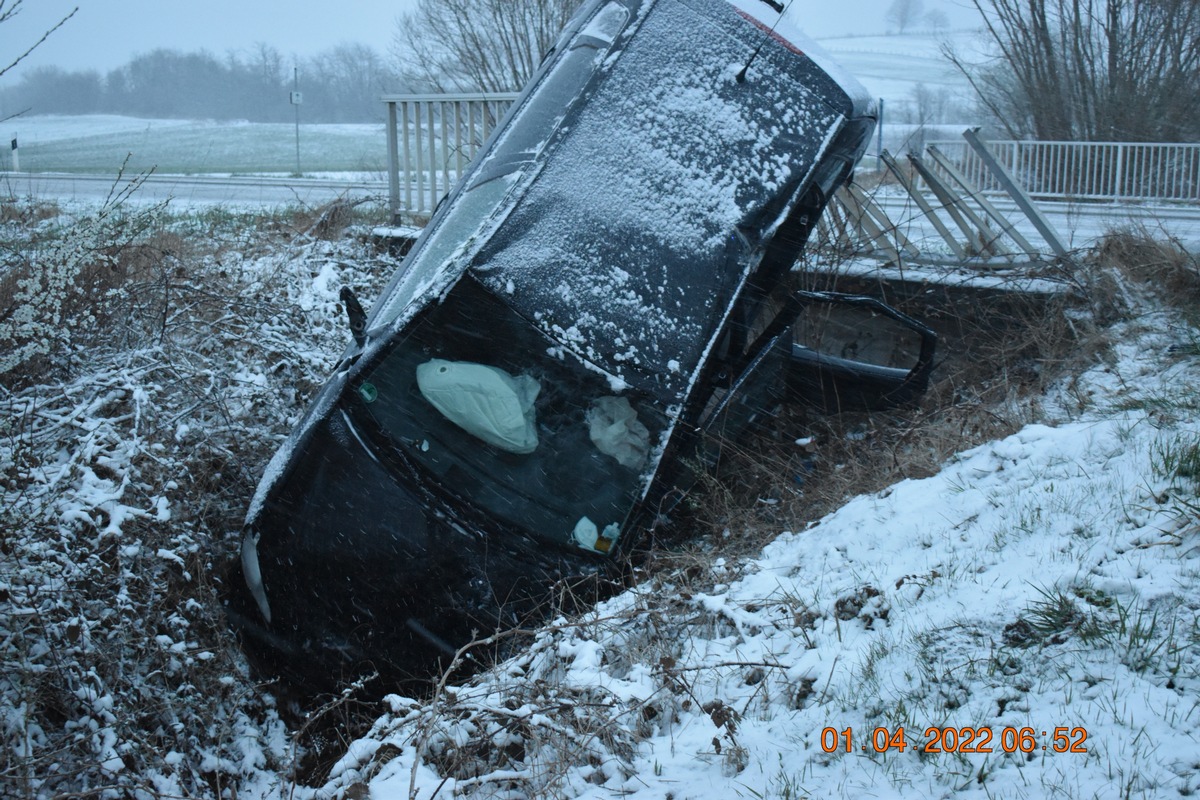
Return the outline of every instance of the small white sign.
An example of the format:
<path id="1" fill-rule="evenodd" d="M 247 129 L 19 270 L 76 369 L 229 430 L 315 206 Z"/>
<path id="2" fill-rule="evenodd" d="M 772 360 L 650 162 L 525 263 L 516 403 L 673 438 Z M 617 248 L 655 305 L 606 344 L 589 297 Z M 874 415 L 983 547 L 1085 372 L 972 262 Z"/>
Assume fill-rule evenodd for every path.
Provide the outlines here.
<path id="1" fill-rule="evenodd" d="M 301 105 L 303 102 L 303 93 L 298 91 L 294 91 L 290 93 L 290 101 L 292 105 Z"/>

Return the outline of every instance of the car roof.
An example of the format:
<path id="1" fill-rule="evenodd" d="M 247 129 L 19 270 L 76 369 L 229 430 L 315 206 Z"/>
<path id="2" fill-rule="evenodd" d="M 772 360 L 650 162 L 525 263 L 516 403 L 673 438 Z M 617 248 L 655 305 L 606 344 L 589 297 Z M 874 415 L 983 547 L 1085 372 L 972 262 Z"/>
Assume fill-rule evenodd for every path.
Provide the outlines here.
<path id="1" fill-rule="evenodd" d="M 565 54 L 582 41 L 599 51 L 580 92 L 567 99 L 557 118 L 542 131 L 537 153 L 491 218 L 472 222 L 477 228 L 433 278 L 398 295 L 408 306 L 399 323 L 451 287 L 466 268 L 565 349 L 622 383 L 653 392 L 667 402 L 683 399 L 753 265 L 758 241 L 770 235 L 846 120 L 865 111 L 867 100 L 857 83 L 836 80 L 800 48 L 811 46 L 762 0 L 617 0 L 587 5 L 562 43 L 554 61 L 526 91 L 464 185 L 448 203 L 451 214 L 489 173 L 504 173 L 525 114 L 564 68 Z M 460 235 L 461 227 L 439 231 L 436 216 L 431 233 L 416 245 L 408 263 L 428 249 L 451 252 L 424 239 Z M 609 27 L 615 12 L 623 13 L 623 27 L 607 42 L 596 31 Z"/>
<path id="2" fill-rule="evenodd" d="M 472 269 L 562 345 L 629 384 L 680 399 L 746 277 L 756 239 L 768 235 L 786 200 L 802 186 L 853 105 L 824 71 L 787 44 L 766 36 L 739 9 L 721 0 L 666 0 L 655 4 L 606 76 L 568 119 L 543 169 L 516 201 L 507 218 L 473 260 Z M 764 45 L 743 81 L 736 79 L 757 43 Z"/>

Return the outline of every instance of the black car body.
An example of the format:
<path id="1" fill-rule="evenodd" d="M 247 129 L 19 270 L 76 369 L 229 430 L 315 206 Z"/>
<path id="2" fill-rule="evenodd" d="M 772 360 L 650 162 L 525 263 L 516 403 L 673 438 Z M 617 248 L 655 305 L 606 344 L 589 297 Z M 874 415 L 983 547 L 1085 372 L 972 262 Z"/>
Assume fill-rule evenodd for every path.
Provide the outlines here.
<path id="1" fill-rule="evenodd" d="M 595 0 L 584 5 L 475 163 L 439 208 L 296 432 L 270 463 L 249 512 L 241 559 L 247 589 L 230 609 L 251 642 L 330 675 L 367 659 L 397 675 L 426 676 L 471 637 L 518 625 L 571 582 L 606 572 L 671 502 L 693 461 L 704 456 L 706 433 L 741 429 L 787 389 L 786 365 L 795 362 L 790 327 L 805 299 L 779 292 L 830 193 L 846 180 L 872 133 L 875 111 L 858 85 L 805 54 L 806 43 L 765 0 Z"/>

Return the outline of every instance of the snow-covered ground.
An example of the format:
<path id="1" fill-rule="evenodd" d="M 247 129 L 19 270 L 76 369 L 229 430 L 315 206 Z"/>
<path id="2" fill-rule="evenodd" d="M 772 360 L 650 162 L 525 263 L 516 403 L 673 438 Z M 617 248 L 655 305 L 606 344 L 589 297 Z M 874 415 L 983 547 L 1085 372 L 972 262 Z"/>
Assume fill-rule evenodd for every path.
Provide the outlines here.
<path id="1" fill-rule="evenodd" d="M 322 797 L 349 790 L 374 799 L 447 797 L 714 798 L 890 797 L 1071 798 L 1188 796 L 1200 787 L 1200 521 L 1196 505 L 1200 470 L 1200 360 L 1167 350 L 1198 335 L 1172 314 L 1143 307 L 1140 316 L 1111 330 L 1115 347 L 1083 374 L 1066 379 L 1039 401 L 1043 417 L 1007 438 L 961 453 L 937 474 L 854 499 L 818 523 L 780 533 L 757 557 L 737 561 L 713 552 L 706 585 L 655 580 L 610 600 L 582 621 L 560 620 L 540 634 L 528 652 L 468 685 L 452 687 L 429 703 L 394 697 L 370 735 L 352 745 Z"/>
<path id="2" fill-rule="evenodd" d="M 117 214 L 70 206 L 39 222 L 3 222 L 8 267 L 66 254 L 78 270 L 119 266 L 128 279 L 67 325 L 48 324 L 65 306 L 28 318 L 53 345 L 43 372 L 0 382 L 0 796 L 432 799 L 436 797 L 554 798 L 1049 797 L 1176 797 L 1200 789 L 1200 330 L 1120 278 L 1111 285 L 1130 305 L 1088 367 L 1029 402 L 1028 423 L 1012 435 L 955 455 L 934 474 L 854 498 L 818 522 L 777 521 L 763 550 L 745 558 L 721 552 L 719 535 L 688 570 L 657 572 L 582 618 L 553 620 L 518 655 L 472 680 L 423 698 L 387 697 L 370 732 L 348 746 L 323 787 L 296 786 L 299 735 L 281 722 L 273 687 L 257 685 L 219 616 L 219 590 L 253 480 L 347 340 L 337 293 L 342 283 L 376 289 L 396 264 L 357 239 L 320 239 L 317 220 L 274 215 L 230 234 L 225 209 L 185 210 L 173 220 L 133 203 Z M 205 169 L 225 162 L 216 141 L 239 126 L 259 143 L 229 137 L 231 152 L 293 158 L 290 129 L 104 118 L 19 120 L 23 146 L 65 144 L 103 154 L 164 134 L 171 159 L 198 155 Z M 904 98 L 917 83 L 952 88 L 955 79 L 934 63 L 932 36 L 881 58 L 889 44 L 862 37 L 825 43 L 878 95 Z M 1117 218 L 1081 216 L 1071 243 L 1087 246 Z M 844 446 L 797 430 L 784 432 L 816 457 Z M 383 143 L 378 128 L 341 132 L 347 137 Z M 1169 233 L 1200 242 L 1196 224 Z M 893 57 L 912 62 L 902 79 Z"/>
<path id="3" fill-rule="evenodd" d="M 1028 797 L 1185 796 L 1200 785 L 1200 538 L 1200 363 L 1194 353 L 1200 332 L 1126 283 L 1113 284 L 1132 312 L 1105 335 L 1114 346 L 1029 404 L 1030 423 L 1014 435 L 953 457 L 937 474 L 854 499 L 818 523 L 776 521 L 769 546 L 750 558 L 723 554 L 718 536 L 688 571 L 658 573 L 579 620 L 555 620 L 516 658 L 430 699 L 388 697 L 370 734 L 351 745 L 323 788 L 292 786 L 298 749 L 274 709 L 273 688 L 255 686 L 219 617 L 218 589 L 255 476 L 347 339 L 336 297 L 341 283 L 376 288 L 395 264 L 354 239 L 320 240 L 318 218 L 282 214 L 237 226 L 211 209 L 164 219 L 156 208 L 98 214 L 83 208 L 3 228 L 15 251 L 50 264 L 55 253 L 110 253 L 128 276 L 90 316 L 43 332 L 62 341 L 61 360 L 37 383 L 23 378 L 0 389 L 0 509 L 5 537 L 0 570 L 4 670 L 0 737 L 17 797 L 110 786 L 114 797 L 221 796 L 211 785 L 236 786 L 239 797 L 539 797 Z M 840 444 L 785 430 L 820 457 Z"/>

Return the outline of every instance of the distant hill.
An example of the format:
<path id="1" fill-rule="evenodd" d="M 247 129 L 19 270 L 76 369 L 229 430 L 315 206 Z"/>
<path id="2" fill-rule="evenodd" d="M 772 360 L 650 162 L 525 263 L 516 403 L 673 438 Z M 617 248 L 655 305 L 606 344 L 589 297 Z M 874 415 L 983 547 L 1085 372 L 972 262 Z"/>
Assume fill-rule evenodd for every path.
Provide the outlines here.
<path id="1" fill-rule="evenodd" d="M 946 59 L 941 50 L 943 42 L 974 57 L 982 54 L 983 43 L 977 31 L 966 30 L 888 35 L 827 38 L 816 41 L 874 94 L 885 99 L 887 105 L 911 102 L 914 89 L 919 83 L 933 89 L 945 89 L 961 100 L 968 100 L 971 92 L 968 81 Z"/>

